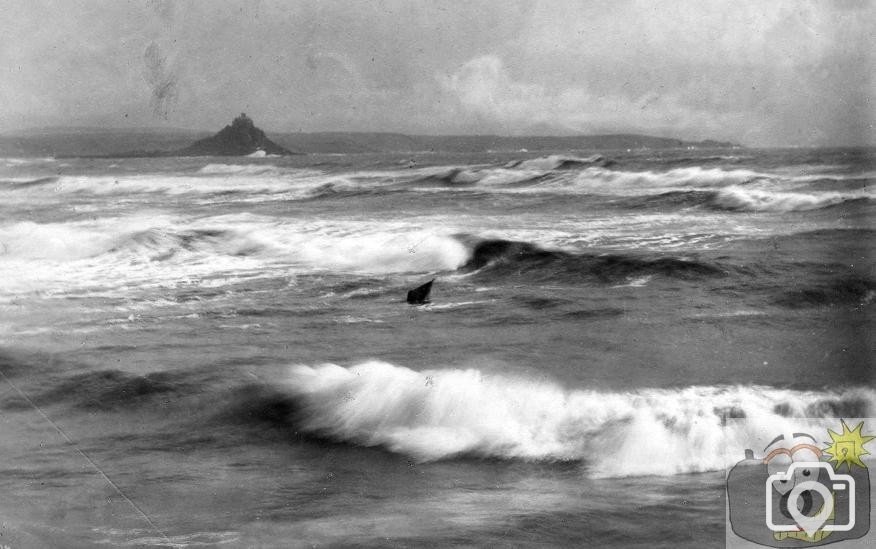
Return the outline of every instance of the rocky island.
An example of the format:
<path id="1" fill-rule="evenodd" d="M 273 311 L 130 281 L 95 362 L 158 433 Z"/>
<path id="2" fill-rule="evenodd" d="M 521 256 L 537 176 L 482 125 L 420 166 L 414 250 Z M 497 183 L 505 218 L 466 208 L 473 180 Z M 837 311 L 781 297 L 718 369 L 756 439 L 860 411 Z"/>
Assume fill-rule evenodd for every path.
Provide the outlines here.
<path id="1" fill-rule="evenodd" d="M 276 144 L 268 138 L 263 131 L 255 126 L 252 120 L 244 112 L 212 137 L 201 139 L 189 146 L 172 154 L 178 156 L 237 156 L 260 155 L 289 155 L 296 154 L 287 149 Z"/>

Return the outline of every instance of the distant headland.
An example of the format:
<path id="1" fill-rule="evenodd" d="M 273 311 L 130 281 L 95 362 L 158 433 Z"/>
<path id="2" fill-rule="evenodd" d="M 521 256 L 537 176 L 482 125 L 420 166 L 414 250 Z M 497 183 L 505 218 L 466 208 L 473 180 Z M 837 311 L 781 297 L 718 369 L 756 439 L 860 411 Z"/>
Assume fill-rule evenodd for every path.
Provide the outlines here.
<path id="1" fill-rule="evenodd" d="M 0 134 L 0 156 L 112 157 L 259 156 L 281 156 L 301 154 L 410 153 L 465 153 L 674 149 L 708 149 L 741 148 L 738 144 L 711 140 L 694 141 L 634 134 L 582 135 L 570 136 L 420 135 L 368 132 L 274 133 L 271 140 L 246 114 L 242 114 L 215 134 L 195 130 L 156 128 L 109 129 L 105 128 L 43 128 Z"/>

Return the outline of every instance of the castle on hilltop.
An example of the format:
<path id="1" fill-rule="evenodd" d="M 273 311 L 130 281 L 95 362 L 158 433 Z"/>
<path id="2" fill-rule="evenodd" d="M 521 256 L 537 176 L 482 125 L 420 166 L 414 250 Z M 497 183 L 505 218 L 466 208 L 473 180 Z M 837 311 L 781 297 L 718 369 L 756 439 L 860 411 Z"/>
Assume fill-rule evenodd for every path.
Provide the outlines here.
<path id="1" fill-rule="evenodd" d="M 215 135 L 198 141 L 178 152 L 179 155 L 204 156 L 244 156 L 256 153 L 270 155 L 289 155 L 294 153 L 276 144 L 266 137 L 265 133 L 254 125 L 254 121 L 243 112 L 238 117 L 234 118 L 231 124 L 226 126 Z"/>
<path id="2" fill-rule="evenodd" d="M 252 119 L 245 114 L 247 113 L 242 113 L 234 119 L 231 126 L 234 127 L 254 127 L 254 123 Z"/>

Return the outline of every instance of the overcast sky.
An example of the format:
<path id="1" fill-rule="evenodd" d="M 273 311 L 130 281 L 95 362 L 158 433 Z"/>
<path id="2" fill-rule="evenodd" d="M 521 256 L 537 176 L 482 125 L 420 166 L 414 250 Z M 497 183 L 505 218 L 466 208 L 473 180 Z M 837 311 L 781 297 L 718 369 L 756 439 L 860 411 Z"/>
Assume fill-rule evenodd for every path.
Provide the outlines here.
<path id="1" fill-rule="evenodd" d="M 545 134 L 636 132 L 696 139 L 729 139 L 749 145 L 825 145 L 874 144 L 874 3 L 863 1 L 723 1 L 508 1 L 339 2 L 316 0 L 297 2 L 246 1 L 174 2 L 167 0 L 64 1 L 0 0 L 4 14 L 0 25 L 0 131 L 48 125 L 153 126 L 218 129 L 242 110 L 268 131 L 389 131 L 436 134 L 456 133 Z"/>

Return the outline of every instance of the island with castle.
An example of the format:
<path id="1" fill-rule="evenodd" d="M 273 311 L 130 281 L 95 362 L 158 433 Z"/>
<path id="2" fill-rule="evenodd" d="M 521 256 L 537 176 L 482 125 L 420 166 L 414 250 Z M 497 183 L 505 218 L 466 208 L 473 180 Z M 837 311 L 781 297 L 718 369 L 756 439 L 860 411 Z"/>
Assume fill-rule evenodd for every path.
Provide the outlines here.
<path id="1" fill-rule="evenodd" d="M 296 154 L 278 145 L 269 139 L 262 130 L 256 127 L 252 119 L 242 112 L 238 117 L 213 136 L 198 140 L 189 146 L 177 151 L 171 154 L 178 156 L 237 156 L 260 155 L 278 155 L 282 156 Z"/>

